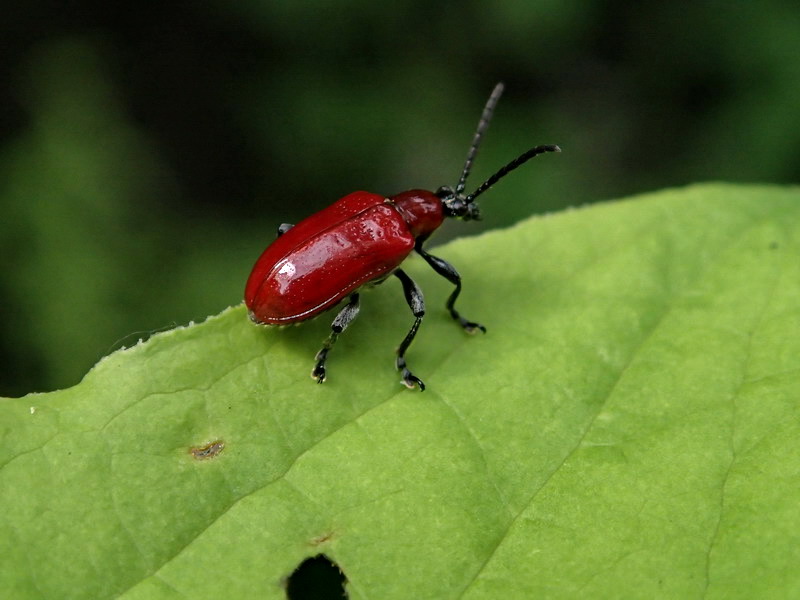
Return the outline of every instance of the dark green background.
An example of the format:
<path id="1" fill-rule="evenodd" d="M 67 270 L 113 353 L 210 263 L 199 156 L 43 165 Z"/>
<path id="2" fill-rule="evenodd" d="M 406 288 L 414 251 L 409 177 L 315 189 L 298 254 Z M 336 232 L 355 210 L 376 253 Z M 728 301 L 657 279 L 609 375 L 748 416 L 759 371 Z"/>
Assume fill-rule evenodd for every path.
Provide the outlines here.
<path id="1" fill-rule="evenodd" d="M 795 2 L 650 2 L 486 0 L 467 2 L 299 2 L 295 0 L 183 3 L 5 2 L 0 30 L 0 228 L 2 327 L 0 334 L 0 396 L 72 386 L 103 354 L 162 328 L 201 319 L 239 301 L 247 273 L 280 222 L 293 222 L 357 188 L 389 194 L 413 187 L 433 188 L 456 181 L 483 102 L 497 80 L 508 86 L 475 169 L 473 185 L 530 145 L 558 142 L 564 154 L 540 157 L 483 197 L 484 224 L 449 223 L 437 240 L 506 225 L 531 214 L 702 180 L 794 183 L 800 177 L 800 6 Z"/>

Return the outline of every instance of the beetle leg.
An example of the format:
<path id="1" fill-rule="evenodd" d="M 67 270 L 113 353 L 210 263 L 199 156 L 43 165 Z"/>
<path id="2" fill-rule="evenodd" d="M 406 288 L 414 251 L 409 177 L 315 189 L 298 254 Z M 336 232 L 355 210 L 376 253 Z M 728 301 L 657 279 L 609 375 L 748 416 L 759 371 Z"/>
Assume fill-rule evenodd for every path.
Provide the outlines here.
<path id="1" fill-rule="evenodd" d="M 287 223 L 282 223 L 277 229 L 277 237 L 279 237 L 285 233 L 295 225 Z"/>
<path id="2" fill-rule="evenodd" d="M 451 264 L 444 260 L 428 253 L 419 245 L 415 249 L 437 273 L 445 278 L 456 286 L 447 301 L 446 307 L 453 319 L 457 321 L 469 333 L 474 333 L 479 330 L 485 333 L 487 329 L 482 325 L 468 320 L 461 316 L 454 306 L 455 302 L 461 291 L 461 278 L 459 274 Z"/>
<path id="3" fill-rule="evenodd" d="M 417 332 L 425 312 L 425 307 L 423 294 L 418 286 L 404 271 L 398 269 L 393 273 L 401 280 L 406 300 L 415 318 L 413 325 L 397 350 L 396 368 L 402 372 L 402 383 L 412 390 L 415 386 L 419 387 L 420 391 L 424 391 L 425 387 L 424 383 L 410 372 L 406 365 L 405 357 L 405 353 L 412 342 Z"/>
<path id="4" fill-rule="evenodd" d="M 350 296 L 349 302 L 345 305 L 332 322 L 331 329 L 331 333 L 324 343 L 322 348 L 315 356 L 316 364 L 311 374 L 312 378 L 316 379 L 318 383 L 323 383 L 326 378 L 326 374 L 325 363 L 329 352 L 333 346 L 339 334 L 341 334 L 357 316 L 359 311 L 359 294 L 355 293 Z"/>

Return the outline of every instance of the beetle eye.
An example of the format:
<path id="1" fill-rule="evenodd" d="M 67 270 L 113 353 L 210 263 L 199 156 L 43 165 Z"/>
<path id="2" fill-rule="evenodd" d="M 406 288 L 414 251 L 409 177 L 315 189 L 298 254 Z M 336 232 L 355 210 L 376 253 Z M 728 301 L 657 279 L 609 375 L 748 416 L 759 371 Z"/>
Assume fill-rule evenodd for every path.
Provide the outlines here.
<path id="1" fill-rule="evenodd" d="M 441 186 L 434 194 L 441 199 L 451 198 L 454 196 L 454 192 L 452 188 L 448 186 Z"/>

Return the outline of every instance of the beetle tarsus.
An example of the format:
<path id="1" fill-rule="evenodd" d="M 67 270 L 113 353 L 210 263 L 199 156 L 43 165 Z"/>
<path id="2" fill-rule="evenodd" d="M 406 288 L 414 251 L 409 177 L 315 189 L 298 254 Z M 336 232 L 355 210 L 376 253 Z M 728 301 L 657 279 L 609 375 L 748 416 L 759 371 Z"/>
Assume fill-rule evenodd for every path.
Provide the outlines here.
<path id="1" fill-rule="evenodd" d="M 418 387 L 420 391 L 425 391 L 425 386 L 424 382 L 410 372 L 408 368 L 404 366 L 402 368 L 398 366 L 398 369 L 402 369 L 402 378 L 401 383 L 410 389 L 415 389 L 413 388 Z M 403 359 L 403 365 L 406 363 Z M 398 359 L 398 363 L 401 361 Z"/>
<path id="2" fill-rule="evenodd" d="M 317 361 L 315 366 L 311 373 L 311 377 L 316 380 L 318 384 L 322 384 L 326 378 L 325 362 L 327 355 L 327 349 L 323 349 L 318 352 L 315 358 L 316 362 Z"/>
<path id="3" fill-rule="evenodd" d="M 456 313 L 454 317 L 459 323 L 466 332 L 470 334 L 475 334 L 479 330 L 484 333 L 486 333 L 486 328 L 482 324 L 469 321 Z"/>

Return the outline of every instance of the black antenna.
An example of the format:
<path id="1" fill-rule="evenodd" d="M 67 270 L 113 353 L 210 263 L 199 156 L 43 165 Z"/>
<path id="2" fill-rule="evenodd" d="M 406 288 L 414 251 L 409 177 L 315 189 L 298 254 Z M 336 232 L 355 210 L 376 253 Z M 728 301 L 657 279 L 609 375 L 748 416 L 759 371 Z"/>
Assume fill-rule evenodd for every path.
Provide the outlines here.
<path id="1" fill-rule="evenodd" d="M 542 145 L 530 149 L 501 168 L 484 182 L 473 192 L 466 197 L 465 201 L 469 203 L 473 202 L 478 196 L 487 190 L 503 177 L 529 160 L 540 154 L 547 152 L 561 152 L 561 149 L 556 145 Z"/>
<path id="2" fill-rule="evenodd" d="M 484 108 L 467 157 L 462 173 L 455 190 L 456 196 L 464 192 L 466 181 L 477 153 L 482 137 L 488 127 L 495 108 L 504 90 L 504 84 L 501 82 L 496 84 Z"/>

